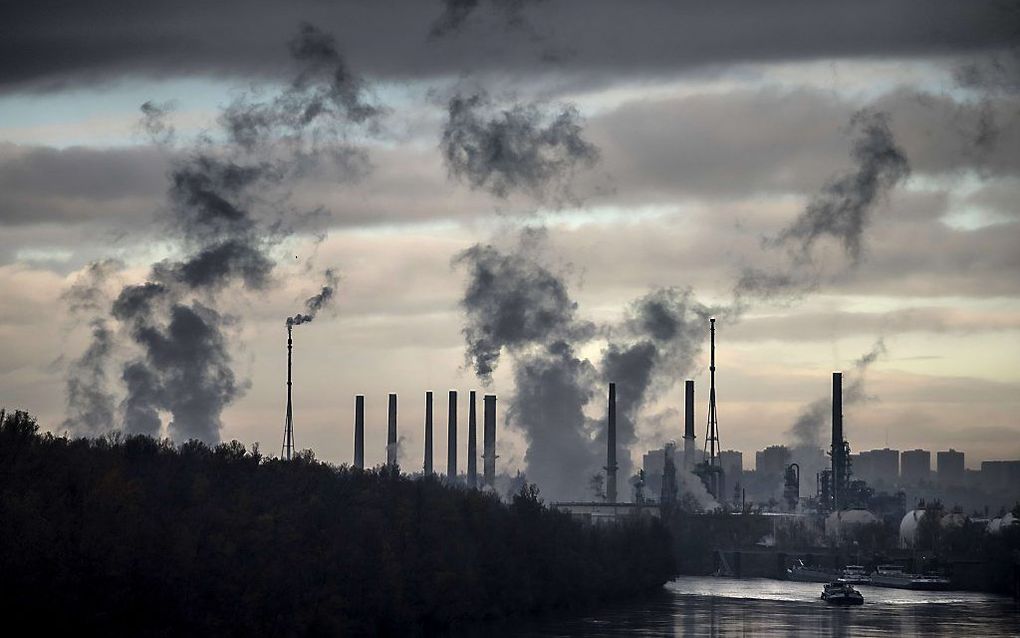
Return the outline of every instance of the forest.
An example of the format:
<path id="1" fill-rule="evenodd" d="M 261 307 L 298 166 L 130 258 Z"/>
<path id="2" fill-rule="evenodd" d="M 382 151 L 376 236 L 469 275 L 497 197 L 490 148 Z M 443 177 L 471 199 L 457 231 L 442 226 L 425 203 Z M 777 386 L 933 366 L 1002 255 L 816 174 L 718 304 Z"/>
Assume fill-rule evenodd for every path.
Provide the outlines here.
<path id="1" fill-rule="evenodd" d="M 391 469 L 361 470 L 319 462 L 307 451 L 290 462 L 268 457 L 235 441 L 210 447 L 194 440 L 180 445 L 141 436 L 75 439 L 40 433 L 38 423 L 26 412 L 0 412 L 0 607 L 11 618 L 31 619 L 35 633 L 62 633 L 276 635 L 426 634 L 467 625 L 570 609 L 580 609 L 660 588 L 675 572 L 669 532 L 654 518 L 607 526 L 584 525 L 544 505 L 536 488 L 528 483 L 507 504 L 494 494 L 446 485 L 439 478 L 413 479 Z"/>

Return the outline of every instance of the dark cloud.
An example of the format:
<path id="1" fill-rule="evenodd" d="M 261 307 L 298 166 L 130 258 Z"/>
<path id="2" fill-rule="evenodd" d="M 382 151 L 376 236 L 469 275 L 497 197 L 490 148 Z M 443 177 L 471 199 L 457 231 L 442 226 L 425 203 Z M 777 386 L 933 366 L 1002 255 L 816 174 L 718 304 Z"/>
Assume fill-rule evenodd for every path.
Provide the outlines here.
<path id="1" fill-rule="evenodd" d="M 484 94 L 476 94 L 466 97 L 455 95 L 448 103 L 448 118 L 443 128 L 441 147 L 444 160 L 451 176 L 467 182 L 472 188 L 483 189 L 500 198 L 506 198 L 510 193 L 520 191 L 541 200 L 548 198 L 558 201 L 573 199 L 570 181 L 578 168 L 592 168 L 599 159 L 598 149 L 583 137 L 583 120 L 575 107 L 569 105 L 557 110 L 538 103 L 516 103 L 505 109 L 496 108 Z"/>
<path id="2" fill-rule="evenodd" d="M 465 70 L 530 71 L 537 59 L 534 48 L 506 46 L 508 39 L 519 43 L 518 29 L 461 29 L 454 38 L 431 39 L 426 36 L 443 12 L 440 4 L 416 0 L 344 1 L 244 2 L 229 0 L 213 4 L 189 0 L 155 6 L 123 0 L 58 4 L 7 3 L 0 21 L 0 87 L 52 87 L 87 84 L 127 76 L 288 77 L 277 52 L 300 22 L 310 22 L 336 34 L 351 59 L 369 75 L 402 79 L 456 75 Z M 541 27 L 555 42 L 570 46 L 573 54 L 559 64 L 568 71 L 606 74 L 647 73 L 738 61 L 900 56 L 913 58 L 993 49 L 1015 38 L 1014 28 L 997 0 L 950 0 L 936 3 L 914 0 L 893 3 L 871 0 L 854 3 L 852 12 L 843 2 L 798 0 L 779 7 L 750 0 L 726 0 L 722 5 L 658 0 L 642 3 L 641 11 L 614 0 L 562 0 L 528 3 L 527 22 Z M 497 18 L 514 15 L 522 0 L 479 0 L 477 11 L 494 10 Z M 470 2 L 461 2 L 452 22 L 470 13 Z"/>
<path id="3" fill-rule="evenodd" d="M 483 8 L 499 14 L 504 24 L 509 27 L 520 27 L 525 24 L 524 9 L 530 4 L 536 4 L 546 0 L 442 0 L 443 12 L 433 24 L 429 34 L 433 38 L 445 36 L 459 31 L 464 28 L 472 14 Z"/>

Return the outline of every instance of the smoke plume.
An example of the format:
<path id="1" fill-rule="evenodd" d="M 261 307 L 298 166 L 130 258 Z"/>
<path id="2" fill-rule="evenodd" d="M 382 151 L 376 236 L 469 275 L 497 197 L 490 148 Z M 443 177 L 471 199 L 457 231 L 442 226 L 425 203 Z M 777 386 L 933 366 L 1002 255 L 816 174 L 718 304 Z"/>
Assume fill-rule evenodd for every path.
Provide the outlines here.
<path id="1" fill-rule="evenodd" d="M 125 286 L 112 304 L 111 313 L 138 353 L 124 364 L 121 377 L 127 394 L 121 404 L 124 431 L 158 435 L 162 426 L 160 413 L 170 413 L 169 432 L 173 438 L 218 442 L 223 410 L 245 391 L 233 372 L 226 333 L 238 319 L 218 308 L 220 293 L 230 287 L 259 292 L 272 284 L 273 249 L 298 226 L 307 226 L 316 215 L 292 209 L 287 184 L 315 166 L 332 164 L 340 180 L 349 177 L 352 159 L 361 153 L 348 142 L 348 132 L 353 125 L 370 125 L 378 110 L 365 101 L 362 81 L 348 70 L 331 36 L 305 24 L 288 47 L 301 70 L 288 88 L 266 100 L 255 94 L 242 95 L 223 111 L 218 120 L 224 142 L 213 145 L 211 136 L 201 135 L 173 161 L 164 220 L 167 237 L 176 247 L 179 256 L 153 264 L 147 282 Z M 289 319 L 299 324 L 310 320 L 332 298 L 336 276 L 328 270 L 326 287 L 306 303 L 306 313 Z M 157 134 L 167 130 L 166 109 L 148 102 L 142 107 L 146 129 Z M 90 350 L 101 347 L 97 336 Z"/>
<path id="2" fill-rule="evenodd" d="M 676 378 L 688 375 L 703 349 L 709 318 L 716 315 L 733 315 L 735 310 L 722 307 L 711 308 L 697 301 L 690 289 L 663 288 L 653 291 L 632 303 L 622 324 L 606 331 L 608 344 L 602 355 L 599 368 L 603 382 L 617 382 L 617 441 L 625 450 L 635 443 L 638 418 L 646 404 L 674 384 Z M 620 467 L 628 476 L 631 471 L 629 454 L 622 454 L 619 461 Z M 598 439 L 604 441 L 604 433 L 600 428 Z"/>
<path id="3" fill-rule="evenodd" d="M 748 294 L 767 298 L 782 294 L 801 294 L 818 286 L 819 275 L 810 269 L 812 248 L 819 239 L 829 237 L 839 242 L 851 265 L 860 263 L 864 234 L 871 221 L 872 212 L 879 199 L 908 176 L 910 172 L 908 160 L 896 143 L 888 124 L 886 113 L 865 109 L 856 113 L 849 122 L 852 133 L 851 155 L 856 165 L 854 170 L 828 182 L 793 222 L 764 244 L 768 247 L 785 247 L 789 249 L 789 264 L 782 270 L 770 272 L 752 268 L 745 269 L 736 286 L 737 295 Z"/>
<path id="4" fill-rule="evenodd" d="M 482 189 L 500 198 L 506 198 L 511 192 L 520 191 L 539 200 L 567 201 L 575 199 L 570 188 L 571 178 L 579 168 L 592 168 L 599 159 L 599 149 L 583 138 L 583 121 L 576 108 L 569 105 L 554 113 L 542 103 L 516 104 L 498 111 L 485 94 L 476 94 L 466 97 L 456 95 L 448 102 L 448 117 L 443 130 L 441 148 L 450 177 L 467 182 L 473 189 Z"/>
<path id="5" fill-rule="evenodd" d="M 600 470 L 602 457 L 591 436 L 591 426 L 583 411 L 595 393 L 596 371 L 591 362 L 577 355 L 577 348 L 595 336 L 594 325 L 577 317 L 577 305 L 570 296 L 562 275 L 546 263 L 544 230 L 524 229 L 517 245 L 506 251 L 491 245 L 476 245 L 458 255 L 453 262 L 466 269 L 469 278 L 461 304 L 465 314 L 466 358 L 482 381 L 489 382 L 504 349 L 513 357 L 515 390 L 508 407 L 508 422 L 523 431 L 529 444 L 525 459 L 527 475 L 551 498 L 577 498 L 585 487 L 578 480 Z"/>
<path id="6" fill-rule="evenodd" d="M 319 311 L 331 304 L 334 298 L 339 279 L 335 272 L 331 269 L 327 269 L 324 273 L 326 282 L 322 287 L 319 293 L 306 300 L 305 305 L 305 313 L 299 313 L 291 317 L 287 317 L 286 324 L 289 326 L 298 325 L 310 322 L 315 318 Z"/>
<path id="7" fill-rule="evenodd" d="M 818 449 L 822 444 L 822 436 L 831 414 L 831 397 L 822 397 L 808 404 L 797 417 L 787 433 L 793 440 L 795 448 Z M 886 350 L 883 339 L 878 339 L 870 350 L 855 361 L 853 375 L 849 383 L 843 386 L 843 405 L 848 406 L 861 402 L 867 398 L 864 392 L 864 383 L 867 370 Z"/>
<path id="8" fill-rule="evenodd" d="M 104 285 L 113 272 L 120 268 L 121 264 L 114 260 L 104 260 L 90 263 L 85 270 L 63 294 L 62 298 L 73 316 L 89 323 L 91 342 L 81 356 L 70 364 L 66 372 L 66 388 L 67 416 L 62 425 L 65 430 L 78 434 L 96 436 L 112 430 L 115 422 L 114 413 L 115 399 L 109 387 L 108 370 L 114 346 L 114 337 L 108 325 L 105 314 L 109 301 L 104 292 Z"/>

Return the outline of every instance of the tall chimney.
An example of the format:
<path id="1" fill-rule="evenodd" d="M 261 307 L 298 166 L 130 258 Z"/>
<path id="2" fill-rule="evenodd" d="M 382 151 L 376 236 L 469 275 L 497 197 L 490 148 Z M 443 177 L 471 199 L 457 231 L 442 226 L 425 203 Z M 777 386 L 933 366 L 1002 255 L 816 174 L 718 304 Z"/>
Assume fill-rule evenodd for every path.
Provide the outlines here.
<path id="1" fill-rule="evenodd" d="M 449 395 L 448 418 L 448 463 L 447 474 L 448 480 L 453 481 L 457 479 L 457 390 L 450 390 Z"/>
<path id="2" fill-rule="evenodd" d="M 467 484 L 472 489 L 477 488 L 477 452 L 476 429 L 477 422 L 476 415 L 476 391 L 472 390 L 469 393 L 469 424 L 468 439 L 467 462 Z"/>
<path id="3" fill-rule="evenodd" d="M 424 475 L 429 476 L 433 474 L 433 392 L 427 391 L 425 397 L 426 401 L 425 412 L 425 432 L 424 455 Z"/>
<path id="4" fill-rule="evenodd" d="M 364 469 L 364 395 L 356 395 L 354 438 L 354 467 L 360 469 Z"/>
<path id="5" fill-rule="evenodd" d="M 386 451 L 387 465 L 392 468 L 397 465 L 397 393 L 389 393 L 388 420 L 388 433 Z"/>
<path id="6" fill-rule="evenodd" d="M 694 380 L 688 378 L 685 382 L 685 396 L 684 447 L 684 459 L 683 457 L 684 469 L 689 471 L 693 469 L 696 463 L 695 422 L 695 403 Z"/>
<path id="7" fill-rule="evenodd" d="M 837 511 L 844 507 L 844 497 L 843 488 L 846 481 L 846 458 L 843 431 L 842 398 L 842 372 L 832 372 L 832 429 L 831 456 L 833 483 L 832 487 L 833 509 Z"/>
<path id="8" fill-rule="evenodd" d="M 495 475 L 495 464 L 496 456 L 495 452 L 496 440 L 496 396 L 489 394 L 484 396 L 483 433 L 483 485 L 494 489 Z"/>
<path id="9" fill-rule="evenodd" d="M 608 421 L 607 446 L 607 464 L 605 468 L 607 474 L 606 489 L 607 502 L 611 503 L 615 503 L 617 499 L 617 478 L 616 473 L 618 468 L 616 457 L 616 387 L 615 383 L 609 383 Z"/>

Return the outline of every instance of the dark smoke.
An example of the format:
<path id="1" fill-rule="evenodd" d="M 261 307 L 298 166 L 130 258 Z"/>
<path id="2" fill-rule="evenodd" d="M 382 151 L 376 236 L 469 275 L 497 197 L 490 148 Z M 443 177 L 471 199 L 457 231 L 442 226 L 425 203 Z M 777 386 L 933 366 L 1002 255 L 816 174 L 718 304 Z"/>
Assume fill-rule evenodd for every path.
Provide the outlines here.
<path id="1" fill-rule="evenodd" d="M 576 108 L 568 105 L 555 114 L 541 104 L 515 104 L 507 109 L 497 110 L 484 94 L 475 94 L 468 97 L 456 96 L 448 102 L 448 116 L 442 136 L 441 148 L 448 171 L 453 178 L 466 181 L 474 189 L 481 189 L 504 199 L 512 192 L 520 191 L 540 200 L 550 198 L 555 201 L 575 200 L 570 188 L 571 179 L 577 168 L 592 168 L 599 159 L 599 149 L 583 138 L 583 121 Z"/>
<path id="2" fill-rule="evenodd" d="M 545 229 L 526 228 L 521 232 L 519 244 L 513 252 L 505 252 L 491 245 L 477 244 L 455 257 L 454 264 L 465 267 L 468 272 L 468 282 L 461 305 L 467 315 L 463 333 L 467 342 L 467 358 L 479 378 L 488 383 L 504 348 L 511 353 L 526 349 L 537 343 L 587 341 L 594 333 L 594 325 L 577 319 L 577 305 L 570 297 L 561 275 L 540 264 L 541 254 L 546 237 Z"/>
<path id="3" fill-rule="evenodd" d="M 856 113 L 849 123 L 855 136 L 850 153 L 857 165 L 854 171 L 829 182 L 796 220 L 775 238 L 775 243 L 788 245 L 793 242 L 798 244 L 797 248 L 804 254 L 808 253 L 817 239 L 828 235 L 841 243 L 847 256 L 856 264 L 860 259 L 862 236 L 869 222 L 872 209 L 879 198 L 909 175 L 909 164 L 903 152 L 896 144 L 888 125 L 888 116 L 880 112 L 863 110 Z"/>
<path id="4" fill-rule="evenodd" d="M 81 356 L 72 363 L 67 373 L 66 386 L 68 415 L 63 424 L 65 429 L 84 435 L 96 435 L 109 431 L 114 425 L 114 401 L 108 387 L 107 366 L 113 347 L 113 337 L 105 321 L 100 318 L 92 320 L 90 325 L 92 338 L 89 346 Z"/>
<path id="5" fill-rule="evenodd" d="M 464 330 L 467 360 L 481 379 L 488 382 L 504 351 L 513 359 L 515 391 L 508 410 L 508 422 L 522 430 L 528 440 L 527 475 L 553 498 L 577 498 L 585 491 L 582 478 L 599 472 L 605 460 L 605 391 L 609 382 L 617 383 L 617 431 L 619 472 L 628 477 L 632 470 L 627 449 L 636 442 L 636 421 L 645 404 L 678 376 L 692 369 L 707 337 L 708 319 L 714 312 L 733 314 L 731 309 L 710 308 L 696 301 L 691 290 L 663 289 L 652 292 L 633 303 L 621 325 L 599 331 L 591 323 L 580 318 L 562 275 L 544 263 L 544 231 L 525 229 L 519 244 L 509 251 L 490 245 L 476 245 L 457 256 L 454 262 L 467 270 L 468 278 L 461 305 L 467 317 Z M 599 336 L 609 341 L 597 366 L 579 355 L 579 349 Z M 584 411 L 590 403 L 600 415 L 589 420 Z"/>
<path id="6" fill-rule="evenodd" d="M 601 378 L 606 383 L 617 383 L 617 441 L 625 450 L 637 441 L 637 422 L 642 410 L 648 402 L 673 385 L 674 381 L 692 371 L 706 341 L 710 316 L 735 316 L 735 310 L 721 307 L 711 308 L 697 301 L 692 291 L 667 288 L 654 291 L 632 303 L 621 326 L 609 331 L 608 343 L 600 364 Z M 622 454 L 619 461 L 621 469 L 630 474 L 629 455 Z M 599 430 L 599 440 L 604 440 L 603 433 Z"/>
<path id="7" fill-rule="evenodd" d="M 798 416 L 787 433 L 793 439 L 795 448 L 817 449 L 822 443 L 822 434 L 825 430 L 831 415 L 831 397 L 822 397 L 808 404 Z M 861 402 L 867 398 L 864 392 L 864 383 L 867 370 L 886 350 L 883 339 L 878 339 L 870 350 L 854 362 L 854 371 L 849 383 L 843 386 L 843 405 L 848 406 Z"/>
<path id="8" fill-rule="evenodd" d="M 738 297 L 745 294 L 768 298 L 783 294 L 800 295 L 818 286 L 819 275 L 811 270 L 811 252 L 816 242 L 823 237 L 830 237 L 840 243 L 852 265 L 860 263 L 864 233 L 871 221 L 872 211 L 881 197 L 908 177 L 910 172 L 908 160 L 896 143 L 889 127 L 887 114 L 871 110 L 861 110 L 851 118 L 850 127 L 854 136 L 851 147 L 851 155 L 856 165 L 855 170 L 829 181 L 794 221 L 773 238 L 766 240 L 766 247 L 789 247 L 790 263 L 785 269 L 772 272 L 751 268 L 745 268 L 735 288 Z"/>
<path id="9" fill-rule="evenodd" d="M 444 8 L 443 12 L 433 25 L 429 34 L 429 38 L 439 38 L 459 31 L 464 27 L 471 15 L 477 11 L 482 3 L 481 0 L 442 0 Z M 509 27 L 522 27 L 525 23 L 523 14 L 525 7 L 529 4 L 536 4 L 545 0 L 488 0 L 488 4 L 495 10 L 502 14 L 503 23 Z"/>
<path id="10" fill-rule="evenodd" d="M 174 142 L 176 132 L 174 127 L 168 120 L 175 107 L 173 102 L 158 103 L 151 101 L 147 101 L 140 106 L 143 116 L 139 126 L 154 143 L 164 145 Z"/>
<path id="11" fill-rule="evenodd" d="M 331 269 L 327 269 L 324 273 L 326 282 L 322 287 L 319 293 L 306 300 L 305 305 L 306 310 L 304 314 L 300 313 L 286 319 L 287 326 L 299 325 L 310 322 L 315 318 L 319 311 L 325 308 L 332 302 L 339 279 L 335 272 Z"/>
<path id="12" fill-rule="evenodd" d="M 212 443 L 219 440 L 222 411 L 243 393 L 244 387 L 235 377 L 225 331 L 238 320 L 218 309 L 218 293 L 234 287 L 256 292 L 272 284 L 273 265 L 272 250 L 299 225 L 313 217 L 289 207 L 287 184 L 321 161 L 336 161 L 342 170 L 351 167 L 347 160 L 359 153 L 346 140 L 351 125 L 370 125 L 378 110 L 363 99 L 363 82 L 349 71 L 330 36 L 306 24 L 289 46 L 293 58 L 302 65 L 296 80 L 281 93 L 265 101 L 246 94 L 225 109 L 218 120 L 226 143 L 213 146 L 209 136 L 201 136 L 173 162 L 165 221 L 168 239 L 176 244 L 180 257 L 153 264 L 147 283 L 124 286 L 110 310 L 139 352 L 124 365 L 121 377 L 127 393 L 122 405 L 125 432 L 159 435 L 162 412 L 170 413 L 169 434 L 178 441 L 194 438 Z M 290 319 L 298 324 L 308 321 L 331 299 L 336 279 L 330 270 L 326 287 L 306 303 L 307 312 Z M 166 109 L 148 102 L 143 108 L 146 129 L 157 133 Z"/>
<path id="13" fill-rule="evenodd" d="M 577 318 L 577 305 L 570 296 L 562 275 L 544 263 L 545 230 L 524 229 L 517 245 L 507 252 L 491 245 L 476 245 L 456 256 L 454 263 L 467 269 L 468 279 L 461 305 L 466 317 L 464 332 L 467 344 L 466 357 L 484 383 L 489 381 L 504 349 L 513 357 L 515 389 L 508 406 L 507 421 L 524 432 L 529 447 L 525 459 L 528 478 L 538 483 L 545 494 L 552 498 L 577 498 L 584 492 L 576 477 L 592 476 L 604 464 L 603 455 L 594 443 L 584 409 L 595 394 L 597 374 L 593 364 L 577 355 L 577 348 L 595 336 L 595 326 Z"/>

